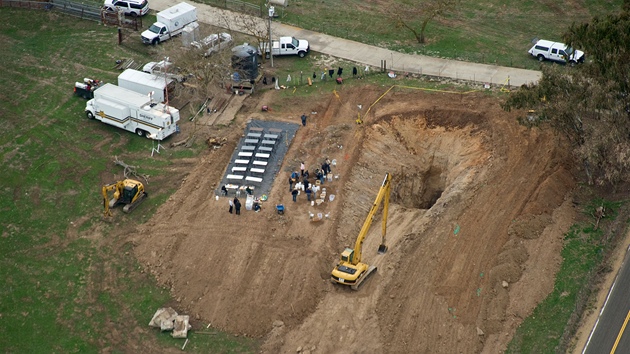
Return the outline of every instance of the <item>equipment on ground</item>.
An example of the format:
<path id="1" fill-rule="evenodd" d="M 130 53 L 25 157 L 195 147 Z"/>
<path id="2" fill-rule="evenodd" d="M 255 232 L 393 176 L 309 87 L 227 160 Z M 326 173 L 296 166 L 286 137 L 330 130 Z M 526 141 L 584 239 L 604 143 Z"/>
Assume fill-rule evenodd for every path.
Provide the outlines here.
<path id="1" fill-rule="evenodd" d="M 131 179 L 126 179 L 102 187 L 102 191 L 104 208 L 104 216 L 112 216 L 110 209 L 119 204 L 126 204 L 123 208 L 123 212 L 128 213 L 137 207 L 148 195 L 145 191 L 144 186 L 141 182 Z M 114 191 L 112 199 L 109 199 L 108 192 Z"/>
<path id="2" fill-rule="evenodd" d="M 82 82 L 75 82 L 74 90 L 74 94 L 78 96 L 82 97 L 86 99 L 90 99 L 94 98 L 94 91 L 98 88 L 103 84 L 101 81 L 88 78 L 84 78 Z"/>
<path id="3" fill-rule="evenodd" d="M 362 244 L 370 228 L 373 218 L 381 203 L 383 201 L 382 222 L 382 241 L 378 249 L 378 253 L 383 255 L 387 250 L 385 243 L 388 209 L 391 187 L 391 175 L 387 173 L 383 181 L 382 185 L 363 225 L 357 238 L 354 249 L 346 248 L 341 254 L 340 261 L 331 272 L 331 280 L 337 283 L 350 286 L 352 290 L 357 290 L 361 284 L 372 272 L 376 271 L 376 266 L 369 266 L 368 264 L 361 262 L 362 252 Z"/>

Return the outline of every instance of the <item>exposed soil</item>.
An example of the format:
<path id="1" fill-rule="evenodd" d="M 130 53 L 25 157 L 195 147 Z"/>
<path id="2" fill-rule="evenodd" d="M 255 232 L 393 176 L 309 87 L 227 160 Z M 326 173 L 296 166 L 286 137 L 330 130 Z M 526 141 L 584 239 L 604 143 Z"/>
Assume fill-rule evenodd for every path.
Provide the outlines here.
<path id="1" fill-rule="evenodd" d="M 273 107 L 275 90 L 250 98 L 229 128 L 210 128 L 204 133 L 228 137 L 229 143 L 220 149 L 211 149 L 197 160 L 172 197 L 158 211 L 153 218 L 128 236 L 135 246 L 135 255 L 160 282 L 169 287 L 180 308 L 194 319 L 232 333 L 263 338 L 263 353 L 309 352 L 314 353 L 496 353 L 504 350 L 516 327 L 551 290 L 561 259 L 562 236 L 576 216 L 569 195 L 575 183 L 565 164 L 568 149 L 551 133 L 520 127 L 512 114 L 500 109 L 497 99 L 481 93 L 456 94 L 394 88 L 374 106 L 362 126 L 354 123 L 360 103 L 364 112 L 387 88 L 366 86 L 357 88 L 343 87 L 338 98 L 332 94 L 302 102 L 283 103 L 283 112 L 259 112 L 262 102 Z M 302 112 L 317 112 L 297 134 L 262 212 L 245 211 L 239 216 L 229 214 L 227 199 L 213 196 L 248 118 L 298 121 Z M 364 245 L 363 260 L 379 269 L 357 292 L 330 282 L 330 273 L 343 247 L 353 245 L 387 171 L 393 176 L 387 235 L 388 253 L 376 255 L 380 239 L 380 213 L 375 219 Z M 287 189 L 289 171 L 299 168 L 300 159 L 313 171 L 327 157 L 335 161 L 334 180 L 323 185 L 335 199 L 313 207 L 302 193 L 294 204 Z M 287 208 L 285 215 L 277 215 L 274 205 L 282 202 Z M 322 221 L 312 222 L 309 214 L 327 214 Z M 287 107 L 299 107 L 300 111 L 286 112 Z"/>

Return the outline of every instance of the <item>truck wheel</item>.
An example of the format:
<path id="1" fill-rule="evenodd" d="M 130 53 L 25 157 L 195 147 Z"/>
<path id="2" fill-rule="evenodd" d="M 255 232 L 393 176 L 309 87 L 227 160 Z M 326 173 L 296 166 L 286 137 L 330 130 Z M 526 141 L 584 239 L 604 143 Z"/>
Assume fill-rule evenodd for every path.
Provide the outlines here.
<path id="1" fill-rule="evenodd" d="M 301 58 L 304 58 L 306 54 L 305 52 L 301 51 L 302 52 L 298 52 L 298 56 Z"/>
<path id="2" fill-rule="evenodd" d="M 543 62 L 545 59 L 543 55 L 541 54 L 540 53 L 537 57 L 539 62 Z"/>
<path id="3" fill-rule="evenodd" d="M 90 111 L 86 111 L 86 115 L 88 119 L 93 119 L 95 118 L 92 112 Z"/>
<path id="4" fill-rule="evenodd" d="M 131 12 L 131 17 L 136 18 L 138 15 L 136 12 Z"/>
<path id="5" fill-rule="evenodd" d="M 160 40 L 159 42 L 159 38 L 155 38 L 154 40 L 153 38 L 152 45 L 156 45 L 159 44 Z"/>
<path id="6" fill-rule="evenodd" d="M 143 130 L 139 129 L 137 129 L 136 132 L 137 135 L 141 137 L 145 136 L 146 134 Z"/>

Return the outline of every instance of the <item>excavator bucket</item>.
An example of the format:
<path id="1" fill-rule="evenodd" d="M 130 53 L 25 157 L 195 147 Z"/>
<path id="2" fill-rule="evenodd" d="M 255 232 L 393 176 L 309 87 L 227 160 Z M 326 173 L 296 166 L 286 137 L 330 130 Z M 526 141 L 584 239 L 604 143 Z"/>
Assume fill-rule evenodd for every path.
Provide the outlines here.
<path id="1" fill-rule="evenodd" d="M 386 253 L 388 249 L 386 245 L 384 244 L 380 244 L 378 248 L 378 254 L 382 254 Z"/>

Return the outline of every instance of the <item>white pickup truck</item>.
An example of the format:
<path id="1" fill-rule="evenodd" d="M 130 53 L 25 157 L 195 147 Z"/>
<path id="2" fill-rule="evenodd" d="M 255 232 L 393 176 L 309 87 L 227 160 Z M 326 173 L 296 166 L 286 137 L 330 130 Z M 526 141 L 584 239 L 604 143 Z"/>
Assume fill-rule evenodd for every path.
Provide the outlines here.
<path id="1" fill-rule="evenodd" d="M 180 34 L 187 25 L 197 22 L 197 11 L 195 7 L 189 4 L 182 2 L 158 13 L 157 16 L 157 22 L 151 25 L 149 29 L 142 32 L 141 36 L 143 43 L 156 45 L 162 42 Z"/>
<path id="2" fill-rule="evenodd" d="M 583 63 L 585 59 L 585 55 L 584 52 L 572 48 L 563 43 L 544 40 L 538 40 L 528 52 L 530 54 L 535 57 L 540 61 L 549 60 L 564 63 L 569 63 L 570 65 L 574 65 L 578 63 Z"/>
<path id="3" fill-rule="evenodd" d="M 300 40 L 293 37 L 280 37 L 279 40 L 272 40 L 272 53 L 274 56 L 285 55 L 296 55 L 302 58 L 309 52 L 310 46 L 307 40 Z M 263 42 L 261 45 L 261 53 L 265 53 L 265 57 L 269 58 L 269 43 Z"/>

